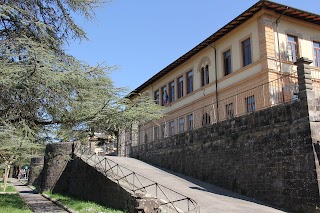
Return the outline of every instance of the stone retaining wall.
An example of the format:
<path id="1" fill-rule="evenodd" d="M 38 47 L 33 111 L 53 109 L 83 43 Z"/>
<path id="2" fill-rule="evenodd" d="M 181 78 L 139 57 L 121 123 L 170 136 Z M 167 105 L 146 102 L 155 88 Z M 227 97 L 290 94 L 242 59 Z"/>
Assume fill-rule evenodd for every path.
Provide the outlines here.
<path id="1" fill-rule="evenodd" d="M 134 194 L 118 185 L 117 183 L 109 179 L 102 173 L 98 171 L 73 154 L 74 150 L 73 151 L 74 143 L 56 143 L 54 144 L 47 144 L 46 149 L 45 160 L 43 172 L 42 190 L 49 190 L 58 193 L 66 194 L 81 199 L 88 200 L 99 203 L 106 206 L 131 212 L 137 212 L 138 210 L 148 212 L 157 212 L 152 210 L 157 206 L 160 207 L 157 199 L 146 197 L 140 195 Z"/>

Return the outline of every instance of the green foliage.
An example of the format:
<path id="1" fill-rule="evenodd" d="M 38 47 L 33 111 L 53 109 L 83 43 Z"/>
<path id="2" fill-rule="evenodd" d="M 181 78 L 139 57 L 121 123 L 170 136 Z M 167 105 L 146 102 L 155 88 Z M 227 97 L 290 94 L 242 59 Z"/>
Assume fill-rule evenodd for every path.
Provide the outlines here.
<path id="1" fill-rule="evenodd" d="M 102 206 L 93 202 L 87 201 L 82 200 L 78 199 L 68 196 L 55 193 L 51 193 L 51 192 L 46 191 L 43 193 L 47 195 L 50 197 L 55 199 L 59 201 L 70 208 L 80 213 L 90 213 L 88 212 L 97 213 L 103 213 L 101 212 L 108 213 L 123 213 L 123 211 L 119 210 L 112 209 L 104 206 Z"/>
<path id="2" fill-rule="evenodd" d="M 37 155 L 43 150 L 42 144 L 53 141 L 65 141 L 76 140 L 86 137 L 94 131 L 112 132 L 129 127 L 133 123 L 142 123 L 152 119 L 161 117 L 161 107 L 155 104 L 149 97 L 138 94 L 136 100 L 129 100 L 121 96 L 128 91 L 124 88 L 116 88 L 108 75 L 117 67 L 100 65 L 93 67 L 65 53 L 63 46 L 71 39 L 86 39 L 86 33 L 73 21 L 72 14 L 77 13 L 88 19 L 94 18 L 94 9 L 102 4 L 102 0 L 42 0 L 36 1 L 14 0 L 5 0 L 0 3 L 0 128 L 0 161 L 12 162 Z"/>
<path id="3" fill-rule="evenodd" d="M 0 212 L 3 213 L 30 213 L 32 212 L 24 202 L 21 197 L 17 194 L 0 194 Z"/>

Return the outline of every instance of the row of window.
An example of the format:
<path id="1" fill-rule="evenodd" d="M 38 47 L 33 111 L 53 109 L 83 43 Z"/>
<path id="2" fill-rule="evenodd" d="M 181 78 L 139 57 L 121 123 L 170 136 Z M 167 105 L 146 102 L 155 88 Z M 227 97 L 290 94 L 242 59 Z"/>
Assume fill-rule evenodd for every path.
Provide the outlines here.
<path id="1" fill-rule="evenodd" d="M 175 81 L 173 81 L 168 84 L 168 90 L 167 85 L 163 86 L 160 90 L 155 91 L 154 95 L 154 99 L 158 105 L 159 104 L 164 105 L 175 101 Z M 246 66 L 252 63 L 251 48 L 251 42 L 249 38 L 242 42 L 242 54 L 243 66 Z M 231 50 L 229 49 L 223 53 L 224 73 L 226 75 L 232 73 L 232 69 Z M 209 65 L 204 65 L 206 66 L 201 67 L 201 86 L 205 86 L 205 85 L 209 84 Z M 186 73 L 186 94 L 193 92 L 193 72 L 192 70 Z M 178 99 L 184 96 L 184 76 L 177 77 L 177 99 Z"/>
<path id="2" fill-rule="evenodd" d="M 175 82 L 173 81 L 168 84 L 169 86 L 168 91 L 166 86 L 162 87 L 161 89 L 154 92 L 154 98 L 157 104 L 165 105 L 167 103 L 174 102 L 176 98 L 175 95 Z M 287 51 L 286 60 L 293 62 L 296 62 L 299 57 L 299 51 L 298 38 L 295 36 L 287 35 L 288 40 L 287 47 Z M 242 63 L 244 67 L 252 63 L 251 40 L 249 38 L 241 42 L 242 56 Z M 224 76 L 228 75 L 232 73 L 232 58 L 231 49 L 227 49 L 223 54 L 223 64 Z M 314 66 L 320 67 L 320 42 L 313 41 Z M 209 65 L 206 65 L 201 68 L 201 86 L 204 86 L 209 83 Z M 189 71 L 186 75 L 186 94 L 193 92 L 193 71 Z M 177 80 L 177 99 L 178 99 L 184 96 L 184 76 L 180 76 Z M 161 90 L 161 98 L 160 96 L 160 92 Z"/>
<path id="3" fill-rule="evenodd" d="M 154 140 L 156 140 L 160 138 L 164 138 L 168 136 L 172 136 L 176 133 L 175 130 L 175 120 L 173 120 L 168 123 L 168 127 L 167 126 L 166 123 L 162 123 L 161 127 L 156 126 L 155 128 L 154 126 Z M 185 131 L 185 130 L 192 130 L 194 125 L 193 120 L 193 114 L 190 114 L 185 117 L 180 117 L 182 118 L 177 119 L 178 125 L 178 133 L 181 133 Z M 147 142 L 147 135 L 145 135 L 145 142 Z M 168 131 L 167 132 L 167 127 L 168 129 Z"/>
<path id="4" fill-rule="evenodd" d="M 194 116 L 192 113 L 185 116 L 186 117 L 181 117 L 176 120 L 172 120 L 168 122 L 168 126 L 164 121 L 160 127 L 158 126 L 154 127 L 153 131 L 153 139 L 155 140 L 169 136 L 173 136 L 176 132 L 177 129 L 177 133 L 183 133 L 184 131 L 188 131 L 193 129 L 194 127 Z M 254 95 L 245 98 L 246 108 L 246 112 L 249 113 L 255 111 L 256 108 L 255 99 Z M 233 103 L 228 103 L 225 107 L 227 119 L 230 119 L 234 117 L 234 107 Z M 202 126 L 206 125 L 211 124 L 211 117 L 208 113 L 204 113 L 202 116 Z M 146 133 L 144 137 L 146 143 L 148 140 L 148 136 Z M 176 124 L 177 121 L 177 126 Z"/>

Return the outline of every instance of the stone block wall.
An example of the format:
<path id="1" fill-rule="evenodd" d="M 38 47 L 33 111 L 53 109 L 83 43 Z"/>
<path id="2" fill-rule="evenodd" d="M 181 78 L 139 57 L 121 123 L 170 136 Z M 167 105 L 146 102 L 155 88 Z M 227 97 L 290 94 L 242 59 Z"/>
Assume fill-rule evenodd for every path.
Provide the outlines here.
<path id="1" fill-rule="evenodd" d="M 132 156 L 152 164 L 194 177 L 219 186 L 288 210 L 295 211 L 314 209 L 319 203 L 319 190 L 317 174 L 316 153 L 312 139 L 309 118 L 309 113 L 303 101 L 277 106 L 256 112 L 227 121 L 201 128 L 193 131 L 187 132 L 152 143 L 146 144 L 133 148 Z"/>
<path id="2" fill-rule="evenodd" d="M 136 212 L 139 210 L 147 212 L 156 212 L 155 207 L 160 207 L 157 199 L 135 194 L 118 185 L 117 183 L 109 179 L 102 173 L 97 170 L 86 163 L 80 158 L 74 155 L 73 143 L 56 143 L 54 144 L 48 144 L 46 148 L 45 160 L 42 175 L 42 184 L 41 189 L 53 191 L 55 193 L 60 193 L 70 195 L 77 198 L 92 201 L 106 206 L 131 212 Z"/>

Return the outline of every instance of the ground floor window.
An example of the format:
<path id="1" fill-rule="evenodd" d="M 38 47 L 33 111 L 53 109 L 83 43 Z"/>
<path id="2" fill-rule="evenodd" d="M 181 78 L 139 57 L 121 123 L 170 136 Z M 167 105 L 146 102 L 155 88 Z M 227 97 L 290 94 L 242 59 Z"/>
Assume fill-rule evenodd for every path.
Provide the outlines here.
<path id="1" fill-rule="evenodd" d="M 246 108 L 246 112 L 250 113 L 251 112 L 255 111 L 256 108 L 255 103 L 255 98 L 253 94 L 252 96 L 250 96 L 246 98 L 245 97 Z"/>

